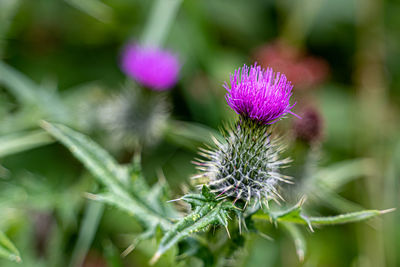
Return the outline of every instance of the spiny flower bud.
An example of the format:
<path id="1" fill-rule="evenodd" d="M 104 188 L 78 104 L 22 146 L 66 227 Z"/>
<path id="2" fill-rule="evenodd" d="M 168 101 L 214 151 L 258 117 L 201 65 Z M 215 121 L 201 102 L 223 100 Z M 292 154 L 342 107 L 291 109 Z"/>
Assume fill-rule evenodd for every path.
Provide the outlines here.
<path id="1" fill-rule="evenodd" d="M 124 73 L 131 77 L 139 83 L 155 91 L 164 91 L 169 89 L 175 85 L 178 79 L 180 64 L 176 55 L 167 50 L 163 50 L 158 48 L 146 47 L 133 44 L 129 44 L 125 48 L 122 54 L 121 67 Z"/>
<path id="2" fill-rule="evenodd" d="M 195 163 L 202 172 L 193 178 L 206 178 L 206 184 L 218 198 L 231 198 L 235 201 L 242 200 L 246 205 L 251 202 L 255 204 L 263 203 L 267 204 L 270 199 L 277 200 L 282 198 L 277 190 L 279 181 L 290 183 L 290 177 L 281 174 L 279 170 L 291 161 L 287 159 L 279 159 L 283 148 L 279 140 L 273 137 L 269 125 L 288 113 L 294 114 L 290 111 L 294 105 L 289 104 L 292 86 L 286 79 L 284 75 L 274 74 L 271 69 L 264 70 L 255 65 L 250 70 L 245 65 L 241 71 L 240 67 L 231 78 L 231 88 L 226 83 L 224 87 L 228 90 L 227 99 L 229 106 L 239 114 L 240 118 L 236 125 L 227 131 L 224 142 L 220 142 L 215 139 L 216 149 L 207 150 L 203 149 L 200 153 L 206 160 L 198 159 Z"/>
<path id="3" fill-rule="evenodd" d="M 259 122 L 242 116 L 236 127 L 228 131 L 225 143 L 221 143 L 215 140 L 218 149 L 212 150 L 203 150 L 199 153 L 208 160 L 204 160 L 199 159 L 195 163 L 202 172 L 194 178 L 207 177 L 207 186 L 220 197 L 233 197 L 235 202 L 240 199 L 247 204 L 252 201 L 256 202 L 282 199 L 277 189 L 277 181 L 290 182 L 289 177 L 283 175 L 279 173 L 279 169 L 285 166 L 291 160 L 287 159 L 278 159 L 283 148 L 277 140 L 273 138 L 268 126 Z"/>

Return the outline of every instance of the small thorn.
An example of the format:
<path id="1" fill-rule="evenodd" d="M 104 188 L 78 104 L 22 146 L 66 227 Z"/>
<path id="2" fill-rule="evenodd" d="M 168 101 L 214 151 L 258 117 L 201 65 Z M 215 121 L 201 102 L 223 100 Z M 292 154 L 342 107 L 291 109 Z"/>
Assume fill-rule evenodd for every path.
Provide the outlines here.
<path id="1" fill-rule="evenodd" d="M 154 265 L 159 259 L 161 255 L 161 254 L 160 252 L 156 252 L 155 254 L 151 259 L 149 263 L 150 265 Z"/>
<path id="2" fill-rule="evenodd" d="M 135 242 L 130 245 L 121 253 L 121 257 L 124 258 L 132 252 L 136 247 L 136 242 Z"/>
<path id="3" fill-rule="evenodd" d="M 266 199 L 264 204 L 265 204 L 267 210 L 269 211 L 270 209 L 269 205 L 269 201 Z"/>
<path id="4" fill-rule="evenodd" d="M 311 222 L 309 221 L 311 220 L 306 219 L 305 218 L 306 224 L 307 222 L 308 227 L 313 234 L 314 232 Z"/>
<path id="5" fill-rule="evenodd" d="M 202 173 L 203 174 L 198 174 L 191 177 L 193 179 L 198 179 L 206 176 L 206 175 Z"/>
<path id="6" fill-rule="evenodd" d="M 303 206 L 306 200 L 307 200 L 307 196 L 305 195 L 303 195 L 300 199 L 298 203 L 297 204 L 298 208 L 299 207 Z"/>
<path id="7" fill-rule="evenodd" d="M 183 198 L 177 198 L 179 199 L 175 199 L 167 201 L 167 203 L 174 202 L 181 200 Z"/>
<path id="8" fill-rule="evenodd" d="M 22 258 L 19 256 L 15 256 L 15 260 L 17 263 L 21 263 L 22 262 Z"/>
<path id="9" fill-rule="evenodd" d="M 278 199 L 277 200 L 274 196 L 272 199 L 277 205 L 282 206 Z"/>
<path id="10" fill-rule="evenodd" d="M 391 209 L 382 210 L 378 213 L 383 214 L 384 214 L 392 212 L 396 210 L 396 208 L 389 208 Z"/>
<path id="11" fill-rule="evenodd" d="M 248 204 L 248 201 L 246 200 L 243 210 L 245 210 Z"/>
<path id="12" fill-rule="evenodd" d="M 304 260 L 304 255 L 305 257 L 304 252 L 304 251 L 299 249 L 297 250 L 296 251 L 296 252 L 298 256 L 300 262 L 303 262 Z"/>
<path id="13" fill-rule="evenodd" d="M 218 141 L 214 135 L 212 135 L 211 138 L 214 143 L 219 147 L 222 147 L 222 144 Z"/>
<path id="14" fill-rule="evenodd" d="M 229 239 L 231 239 L 231 236 L 228 228 L 226 224 L 225 227 L 225 228 L 228 235 Z"/>

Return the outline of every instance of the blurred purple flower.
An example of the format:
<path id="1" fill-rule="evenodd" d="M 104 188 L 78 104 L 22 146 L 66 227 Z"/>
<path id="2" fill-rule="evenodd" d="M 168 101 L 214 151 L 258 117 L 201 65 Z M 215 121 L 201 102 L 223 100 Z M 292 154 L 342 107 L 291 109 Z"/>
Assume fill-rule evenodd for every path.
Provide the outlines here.
<path id="1" fill-rule="evenodd" d="M 135 44 L 128 44 L 125 48 L 122 54 L 121 68 L 125 74 L 131 77 L 144 86 L 157 91 L 161 91 L 168 90 L 176 84 L 180 68 L 180 64 L 176 55 L 169 51 L 156 48 L 140 46 Z"/>
<path id="2" fill-rule="evenodd" d="M 248 67 L 245 65 L 241 68 L 237 69 L 230 77 L 231 87 L 225 82 L 224 87 L 228 92 L 226 98 L 228 105 L 238 114 L 259 121 L 264 124 L 272 124 L 288 113 L 295 115 L 291 110 L 295 104 L 290 105 L 289 101 L 292 94 L 292 84 L 287 79 L 285 75 L 278 73 L 274 73 L 271 68 L 263 69 L 256 62 L 254 66 Z"/>

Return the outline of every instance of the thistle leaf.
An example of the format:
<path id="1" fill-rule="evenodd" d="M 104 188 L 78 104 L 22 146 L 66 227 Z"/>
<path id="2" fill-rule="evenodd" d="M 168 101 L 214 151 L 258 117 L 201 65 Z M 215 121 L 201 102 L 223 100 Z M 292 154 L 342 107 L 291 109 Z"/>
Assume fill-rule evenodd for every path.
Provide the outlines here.
<path id="1" fill-rule="evenodd" d="M 207 229 L 210 225 L 217 224 L 227 227 L 228 223 L 228 211 L 233 210 L 235 206 L 230 202 L 218 202 L 214 200 L 210 200 L 209 191 L 203 187 L 202 194 L 193 194 L 182 197 L 182 199 L 195 206 L 194 211 L 176 223 L 172 229 L 163 236 L 156 254 L 152 257 L 151 263 L 155 263 L 159 258 L 163 254 L 174 245 L 186 237 L 194 233 Z"/>
<path id="2" fill-rule="evenodd" d="M 13 244 L 1 230 L 0 232 L 0 257 L 5 258 L 11 261 L 14 261 L 20 263 L 22 260 L 20 256 L 19 252 L 15 246 Z"/>
<path id="3" fill-rule="evenodd" d="M 42 130 L 32 130 L 34 131 L 29 131 L 11 134 L 3 136 L 0 136 L 0 157 L 3 157 L 14 154 L 47 144 L 54 142 L 48 134 Z"/>
<path id="4" fill-rule="evenodd" d="M 33 81 L 15 69 L 0 61 L 0 83 L 5 85 L 8 90 L 16 97 L 19 102 L 25 106 L 34 107 L 38 108 L 41 112 L 51 118 L 60 122 L 71 121 L 69 115 L 65 106 L 61 100 L 59 95 L 38 85 Z"/>
<path id="5" fill-rule="evenodd" d="M 271 221 L 275 223 L 280 222 L 287 222 L 299 224 L 304 224 L 308 225 L 311 231 L 313 231 L 312 226 L 323 225 L 329 225 L 349 223 L 361 221 L 387 213 L 392 211 L 395 209 L 381 210 L 367 210 L 349 213 L 334 216 L 318 217 L 310 217 L 303 214 L 302 209 L 302 201 L 293 207 L 283 211 L 270 212 L 264 213 L 258 212 L 251 217 L 254 219 L 267 220 Z"/>
<path id="6" fill-rule="evenodd" d="M 109 192 L 98 195 L 88 195 L 92 199 L 114 205 L 134 216 L 147 227 L 153 227 L 158 224 L 165 230 L 169 230 L 172 225 L 165 214 L 159 212 L 153 207 L 149 203 L 141 194 L 137 194 L 134 189 L 130 190 L 128 187 L 130 178 L 128 168 L 120 165 L 101 147 L 86 136 L 67 127 L 62 125 L 43 122 L 41 126 L 53 136 L 67 147 L 86 167 L 98 181 L 105 185 Z"/>
<path id="7" fill-rule="evenodd" d="M 113 193 L 105 193 L 101 194 L 87 194 L 88 198 L 98 201 L 103 202 L 116 207 L 122 210 L 135 217 L 139 221 L 148 227 L 153 227 L 159 224 L 163 230 L 170 229 L 172 225 L 169 220 L 163 217 L 163 214 L 160 214 L 155 211 L 143 201 L 139 199 L 131 197 L 127 197 L 119 196 Z"/>
<path id="8" fill-rule="evenodd" d="M 310 221 L 312 225 L 327 225 L 340 224 L 356 222 L 366 220 L 370 218 L 390 212 L 394 211 L 394 209 L 389 209 L 387 210 L 367 210 L 338 215 L 337 216 L 317 217 L 309 217 L 309 221 Z"/>
<path id="9" fill-rule="evenodd" d="M 86 136 L 63 125 L 57 124 L 53 124 L 42 121 L 42 127 L 54 137 L 66 146 L 86 167 L 94 176 L 110 190 L 117 194 L 126 195 L 126 192 L 122 188 L 124 182 L 129 180 L 127 169 L 119 166 L 115 160 L 104 150 Z"/>

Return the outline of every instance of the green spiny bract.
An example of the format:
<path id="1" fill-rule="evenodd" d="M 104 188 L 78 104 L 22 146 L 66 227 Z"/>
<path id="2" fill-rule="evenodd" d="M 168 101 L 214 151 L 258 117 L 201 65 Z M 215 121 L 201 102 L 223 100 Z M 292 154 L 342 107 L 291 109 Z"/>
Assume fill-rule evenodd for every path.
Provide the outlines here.
<path id="1" fill-rule="evenodd" d="M 234 199 L 234 203 L 239 200 L 243 201 L 245 207 L 250 203 L 258 204 L 263 203 L 267 205 L 269 200 L 273 200 L 278 201 L 281 197 L 277 190 L 279 181 L 290 183 L 290 177 L 281 174 L 279 170 L 291 161 L 288 159 L 280 159 L 280 154 L 283 149 L 278 140 L 271 135 L 270 126 L 242 116 L 237 124 L 229 130 L 227 132 L 224 143 L 215 140 L 217 148 L 210 150 L 202 149 L 200 153 L 206 160 L 199 159 L 194 163 L 199 166 L 197 168 L 202 172 L 192 178 L 199 179 L 205 178 L 205 183 L 217 197 L 218 199 L 229 198 Z"/>

